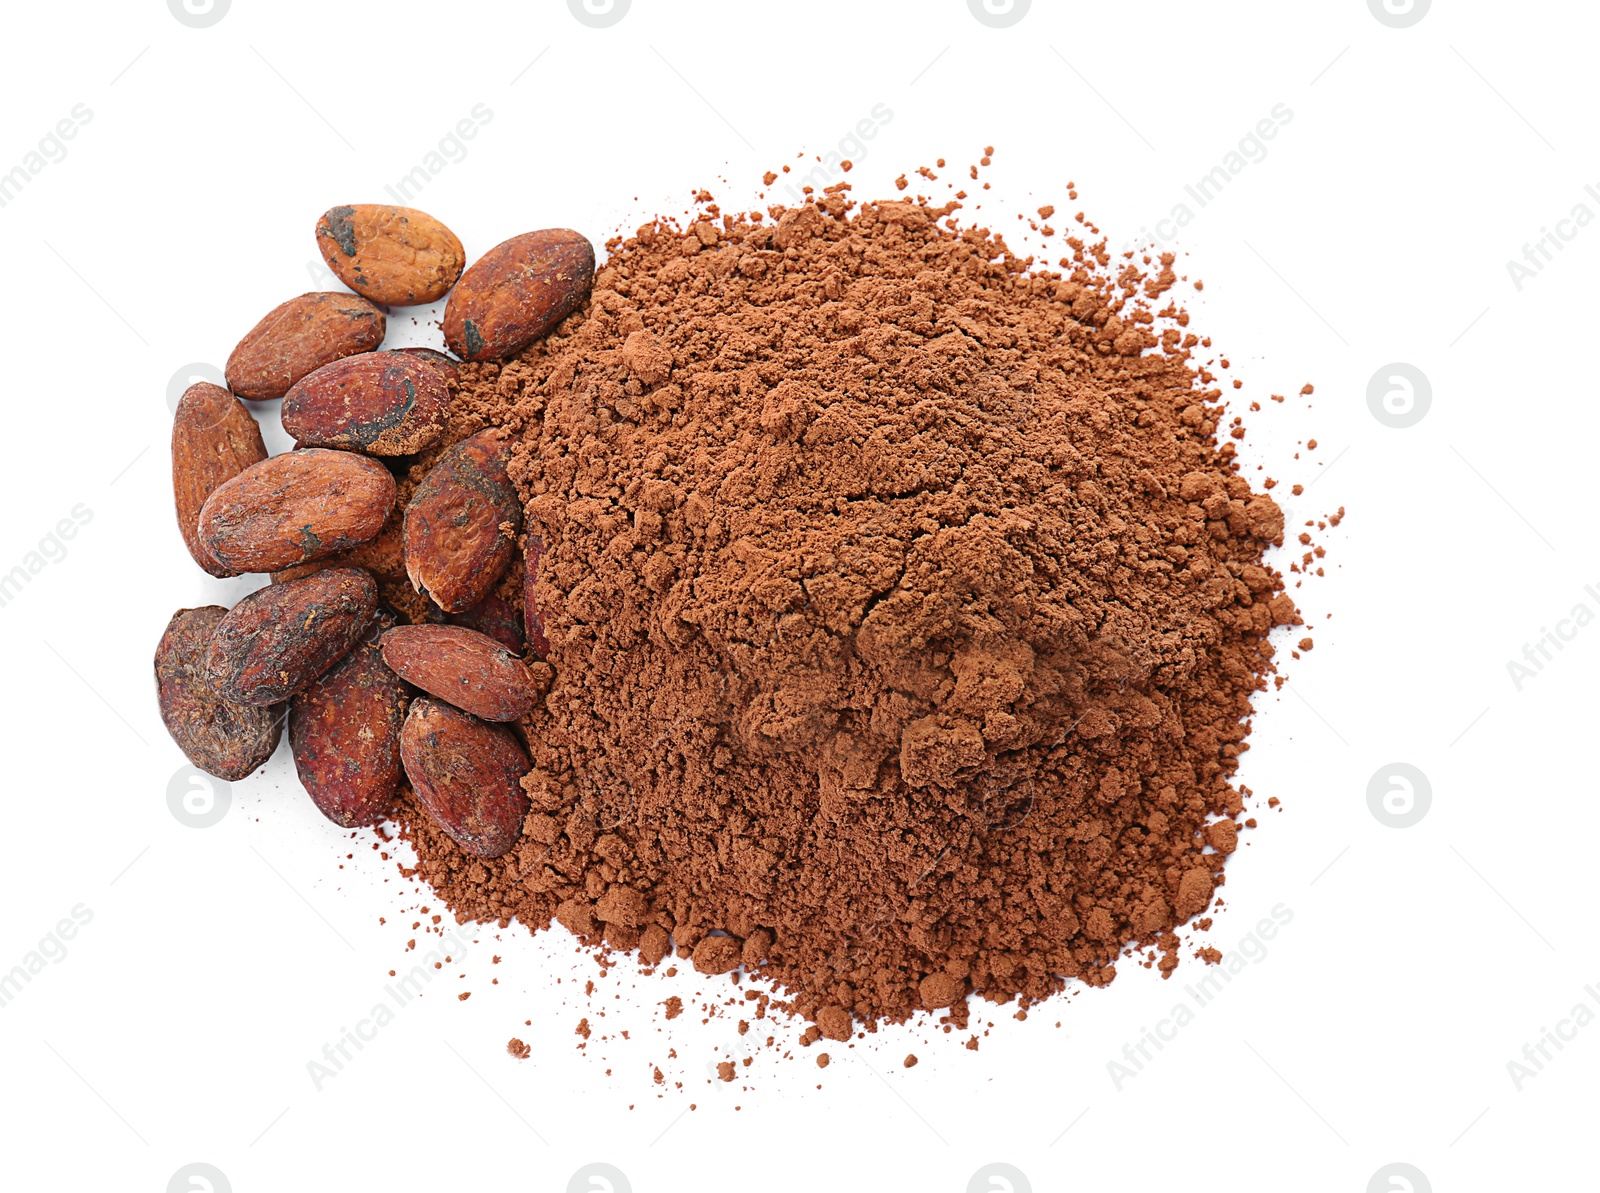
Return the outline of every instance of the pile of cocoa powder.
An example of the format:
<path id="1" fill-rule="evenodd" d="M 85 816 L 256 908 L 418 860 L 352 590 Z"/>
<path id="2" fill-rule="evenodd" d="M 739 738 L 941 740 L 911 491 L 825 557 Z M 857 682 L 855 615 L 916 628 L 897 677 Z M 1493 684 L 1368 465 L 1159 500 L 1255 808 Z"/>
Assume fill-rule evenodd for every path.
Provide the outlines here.
<path id="1" fill-rule="evenodd" d="M 1171 257 L 1119 257 L 1074 236 L 1057 266 L 1012 255 L 1001 238 L 923 200 L 853 204 L 838 187 L 797 209 L 723 213 L 704 192 L 689 222 L 658 220 L 612 243 L 589 300 L 547 337 L 504 363 L 463 363 L 446 442 L 493 425 L 514 435 L 510 472 L 526 505 L 521 548 L 486 615 L 514 620 L 527 559 L 535 562 L 529 637 L 550 665 L 549 686 L 522 727 L 534 769 L 522 783 L 532 801 L 519 844 L 495 859 L 467 854 L 404 794 L 395 815 L 419 856 L 418 871 L 460 918 L 566 926 L 586 943 L 661 961 L 671 949 L 709 975 L 738 969 L 768 980 L 830 1039 L 931 1008 L 964 1025 L 967 995 L 1036 1001 L 1075 979 L 1102 986 L 1132 946 L 1167 973 L 1178 963 L 1176 926 L 1208 908 L 1247 819 L 1234 775 L 1249 732 L 1250 700 L 1274 669 L 1270 630 L 1300 621 L 1264 551 L 1283 540 L 1283 514 L 1239 473 L 1233 434 L 1219 443 L 1222 392 L 1193 353 L 1205 346 L 1168 294 L 1178 282 Z M 429 617 L 424 604 L 375 566 L 384 598 L 414 621 Z M 401 505 L 432 456 L 401 480 Z"/>

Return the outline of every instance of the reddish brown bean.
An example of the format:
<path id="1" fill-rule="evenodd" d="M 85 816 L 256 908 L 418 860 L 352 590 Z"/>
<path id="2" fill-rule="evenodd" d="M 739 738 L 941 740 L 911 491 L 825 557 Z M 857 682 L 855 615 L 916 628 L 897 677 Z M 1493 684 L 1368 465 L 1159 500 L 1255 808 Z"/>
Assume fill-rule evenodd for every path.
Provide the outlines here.
<path id="1" fill-rule="evenodd" d="M 333 207 L 320 218 L 315 231 L 319 250 L 333 272 L 350 288 L 378 303 L 397 305 L 431 304 L 444 296 L 460 275 L 466 259 L 461 241 L 442 222 L 417 209 L 377 204 L 358 204 Z"/>
<path id="2" fill-rule="evenodd" d="M 511 357 L 556 326 L 588 298 L 596 271 L 593 245 L 579 233 L 565 228 L 525 233 L 497 245 L 466 270 L 449 297 L 443 321 L 445 340 L 452 352 L 467 362 Z"/>
<path id="3" fill-rule="evenodd" d="M 525 647 L 522 612 L 517 606 L 492 594 L 462 612 L 445 615 L 450 624 L 463 626 L 488 636 L 519 657 L 524 653 Z"/>
<path id="4" fill-rule="evenodd" d="M 298 692 L 290 701 L 289 733 L 297 774 L 316 807 L 333 822 L 347 828 L 375 823 L 391 809 L 401 779 L 400 736 L 409 700 L 405 685 L 382 660 L 379 636 L 394 625 L 394 616 L 381 609 L 369 624 L 360 642 L 333 668 Z"/>
<path id="5" fill-rule="evenodd" d="M 228 388 L 241 397 L 255 400 L 281 398 L 295 382 L 319 367 L 340 358 L 376 349 L 385 337 L 386 317 L 381 309 L 359 296 L 340 292 L 310 292 L 276 306 L 241 340 L 229 357 L 225 370 Z"/>
<path id="6" fill-rule="evenodd" d="M 530 803 L 519 782 L 532 769 L 526 753 L 509 730 L 485 723 L 441 702 L 420 698 L 413 701 L 402 732 L 402 757 L 406 773 L 422 807 L 454 841 L 479 858 L 495 858 L 505 853 L 515 844 Z"/>
<path id="7" fill-rule="evenodd" d="M 514 553 L 515 538 L 522 525 L 522 508 L 506 471 L 510 445 L 500 432 L 491 428 L 447 448 L 413 494 L 404 516 L 404 547 L 407 572 L 414 586 L 447 612 L 460 612 L 477 603 L 492 591 Z"/>
<path id="8" fill-rule="evenodd" d="M 180 610 L 172 616 L 158 646 L 154 663 L 160 712 L 167 730 L 191 763 L 208 773 L 230 782 L 242 779 L 267 762 L 280 741 L 282 718 L 280 709 L 235 703 L 223 698 L 212 685 L 205 667 L 206 653 L 215 631 L 228 612 L 219 605 Z"/>
<path id="9" fill-rule="evenodd" d="M 448 625 L 408 625 L 387 630 L 382 639 L 383 660 L 405 681 L 481 719 L 498 723 L 525 718 L 533 707 L 535 695 L 524 661 L 490 637 L 465 627 Z"/>
<path id="10" fill-rule="evenodd" d="M 251 466 L 213 491 L 201 509 L 198 530 L 203 546 L 219 563 L 235 572 L 271 572 L 329 556 L 378 536 L 396 500 L 396 483 L 387 469 L 379 462 L 349 452 L 313 448 L 287 453 Z"/>
<path id="11" fill-rule="evenodd" d="M 235 703 L 258 705 L 281 703 L 334 665 L 355 645 L 371 618 L 377 603 L 377 586 L 370 575 L 357 569 L 329 569 L 305 578 L 267 586 L 245 597 L 221 620 L 206 652 L 206 671 L 219 694 Z"/>
<path id="12" fill-rule="evenodd" d="M 258 424 L 242 403 L 224 388 L 203 381 L 187 388 L 176 409 L 171 440 L 171 454 L 174 500 L 180 532 L 192 558 L 211 575 L 221 578 L 236 574 L 209 554 L 201 539 L 198 522 L 205 501 L 219 486 L 268 457 Z"/>
<path id="13" fill-rule="evenodd" d="M 437 442 L 447 426 L 451 402 L 448 378 L 438 366 L 409 354 L 397 352 L 374 352 L 348 357 L 325 365 L 298 381 L 284 397 L 281 413 L 283 427 L 303 447 L 339 448 L 380 456 L 412 455 Z"/>

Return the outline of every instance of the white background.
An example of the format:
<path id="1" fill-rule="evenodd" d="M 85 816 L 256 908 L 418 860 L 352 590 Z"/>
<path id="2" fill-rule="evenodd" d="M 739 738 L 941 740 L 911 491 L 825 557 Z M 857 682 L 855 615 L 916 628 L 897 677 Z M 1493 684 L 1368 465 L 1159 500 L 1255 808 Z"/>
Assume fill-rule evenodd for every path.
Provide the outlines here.
<path id="1" fill-rule="evenodd" d="M 586 28 L 559 2 L 357 3 L 241 0 L 212 28 L 186 28 L 158 1 L 10 5 L 0 108 L 0 170 L 10 170 L 80 103 L 93 118 L 0 212 L 6 381 L 0 572 L 20 564 L 76 505 L 93 517 L 0 613 L 6 765 L 0 972 L 20 962 L 80 903 L 93 918 L 0 1012 L 0 1156 L 7 1188 L 161 1190 L 189 1162 L 214 1164 L 234 1190 L 605 1187 L 574 1175 L 591 1161 L 615 1165 L 633 1189 L 966 1188 L 985 1163 L 1013 1164 L 1031 1188 L 1360 1189 L 1388 1162 L 1413 1164 L 1437 1190 L 1570 1187 L 1593 1123 L 1600 1025 L 1586 1027 L 1518 1090 L 1506 1066 L 1600 982 L 1594 946 L 1594 626 L 1517 691 L 1505 664 L 1600 585 L 1593 478 L 1596 222 L 1518 291 L 1505 265 L 1600 186 L 1593 122 L 1594 19 L 1588 5 L 1441 2 L 1414 28 L 1389 29 L 1359 0 L 1306 3 L 1036 3 L 1019 25 L 993 30 L 956 0 L 771 5 L 639 0 L 614 28 Z M 763 1052 L 736 1085 L 708 1082 L 704 1066 L 736 1038 L 731 1019 L 662 1021 L 659 999 L 731 992 L 727 983 L 635 978 L 625 964 L 587 1000 L 578 988 L 598 971 L 565 933 L 488 932 L 319 1091 L 306 1065 L 379 1002 L 425 896 L 317 814 L 297 787 L 285 744 L 264 775 L 235 785 L 227 818 L 201 832 L 168 813 L 165 785 L 183 760 L 156 716 L 149 659 L 174 608 L 238 598 L 250 582 L 213 583 L 189 562 L 170 516 L 167 382 L 188 361 L 217 364 L 264 311 L 314 282 L 313 221 L 333 203 L 377 201 L 480 102 L 493 118 L 413 201 L 454 227 L 472 256 L 525 229 L 568 224 L 599 242 L 707 186 L 729 208 L 754 205 L 762 170 L 830 149 L 879 103 L 891 112 L 850 176 L 860 195 L 892 194 L 892 178 L 943 155 L 954 179 L 991 143 L 997 149 L 983 220 L 1055 203 L 1059 228 L 1082 208 L 1118 246 L 1166 213 L 1278 103 L 1293 119 L 1182 232 L 1182 298 L 1245 383 L 1247 474 L 1316 485 L 1288 507 L 1297 522 L 1347 507 L 1320 578 L 1295 591 L 1317 638 L 1282 692 L 1263 697 L 1242 780 L 1283 802 L 1234 858 L 1211 942 L 1230 952 L 1276 904 L 1294 915 L 1266 950 L 1119 1090 L 1106 1065 L 1178 1006 L 1205 970 L 1188 960 L 1169 983 L 1128 964 L 1114 985 L 1036 1007 L 1025 1023 L 978 1003 L 979 1052 L 921 1022 L 842 1049 L 827 1070 Z M 1431 379 L 1433 407 L 1409 430 L 1383 426 L 1366 407 L 1368 378 L 1398 360 Z M 1367 810 L 1368 780 L 1396 760 L 1425 772 L 1434 800 L 1421 824 L 1394 830 Z M 395 312 L 389 344 L 439 342 L 428 312 Z M 586 1014 L 597 1032 L 584 1055 L 573 1029 Z M 533 1046 L 527 1062 L 505 1054 L 512 1034 Z"/>

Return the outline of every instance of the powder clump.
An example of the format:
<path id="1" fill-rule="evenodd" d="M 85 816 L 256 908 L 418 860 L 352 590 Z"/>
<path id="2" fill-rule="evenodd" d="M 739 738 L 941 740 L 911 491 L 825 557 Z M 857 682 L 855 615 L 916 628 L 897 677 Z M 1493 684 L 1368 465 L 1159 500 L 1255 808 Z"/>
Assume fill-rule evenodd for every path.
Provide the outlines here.
<path id="1" fill-rule="evenodd" d="M 524 784 L 532 803 L 521 844 L 500 860 L 466 859 L 414 817 L 408 827 L 428 878 L 461 916 L 564 924 L 589 944 L 641 950 L 654 965 L 673 947 L 703 975 L 745 970 L 769 979 L 829 1040 L 849 1040 L 853 1025 L 931 1010 L 964 1028 L 967 997 L 1037 1000 L 1074 978 L 1101 986 L 1131 943 L 1178 948 L 1170 929 L 1208 907 L 1235 841 L 1244 798 L 1231 781 L 1248 731 L 1251 697 L 1272 670 L 1271 630 L 1299 619 L 1264 551 L 1283 542 L 1283 513 L 1236 472 L 1234 442 L 1218 443 L 1221 394 L 1193 361 L 1185 313 L 1150 307 L 1173 282 L 1169 255 L 1146 269 L 1075 239 L 1058 272 L 1012 254 L 998 234 L 957 224 L 949 208 L 908 201 L 851 204 L 838 192 L 763 220 L 657 221 L 612 242 L 589 304 L 515 361 L 464 367 L 458 419 L 509 426 L 519 438 L 512 465 L 541 554 L 532 588 L 555 676 L 524 730 L 534 767 Z"/>

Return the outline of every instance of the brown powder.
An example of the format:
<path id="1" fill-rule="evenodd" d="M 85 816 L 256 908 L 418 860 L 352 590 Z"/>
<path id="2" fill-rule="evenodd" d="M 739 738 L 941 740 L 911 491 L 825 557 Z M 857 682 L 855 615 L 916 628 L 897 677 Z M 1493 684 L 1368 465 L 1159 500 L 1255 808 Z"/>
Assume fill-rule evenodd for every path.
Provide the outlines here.
<path id="1" fill-rule="evenodd" d="M 1231 782 L 1248 730 L 1251 697 L 1272 670 L 1271 629 L 1300 620 L 1263 551 L 1284 538 L 1280 509 L 1238 474 L 1233 438 L 1218 445 L 1221 391 L 1190 353 L 1199 342 L 1174 304 L 1153 310 L 1177 281 L 1170 256 L 1131 262 L 1074 238 L 1058 272 L 1012 256 L 1000 236 L 950 220 L 951 210 L 907 201 L 851 205 L 838 192 L 798 209 L 651 224 L 612 244 L 589 305 L 514 362 L 465 366 L 450 438 L 496 423 L 521 437 L 512 470 L 527 503 L 528 547 L 542 545 L 535 591 L 555 678 L 524 730 L 534 763 L 522 842 L 492 862 L 466 856 L 408 802 L 400 812 L 424 876 L 460 917 L 565 926 L 591 945 L 687 958 L 705 975 L 744 970 L 773 981 L 814 1025 L 803 1044 L 929 1008 L 964 1028 L 969 993 L 1027 1004 L 1072 980 L 1104 985 L 1129 946 L 1159 947 L 1163 975 L 1179 963 L 1175 926 L 1207 908 L 1237 839 L 1243 796 Z"/>

